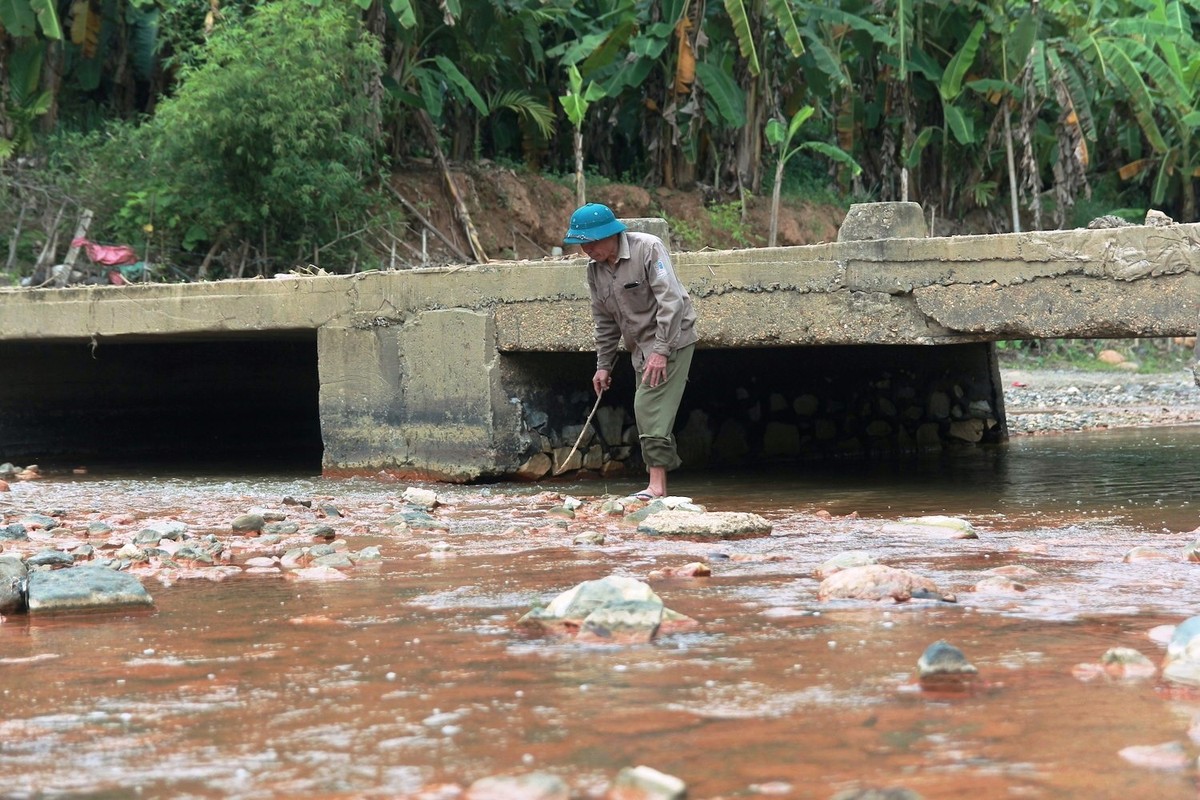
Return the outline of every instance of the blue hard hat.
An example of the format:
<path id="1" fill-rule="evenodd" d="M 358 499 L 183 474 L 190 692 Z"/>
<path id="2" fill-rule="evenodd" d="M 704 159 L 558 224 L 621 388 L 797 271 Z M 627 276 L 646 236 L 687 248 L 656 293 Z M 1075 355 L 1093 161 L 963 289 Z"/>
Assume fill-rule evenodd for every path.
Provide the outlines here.
<path id="1" fill-rule="evenodd" d="M 582 244 L 602 240 L 626 230 L 626 225 L 616 219 L 611 209 L 603 204 L 589 203 L 579 208 L 572 214 L 568 231 L 564 238 L 564 244 Z"/>

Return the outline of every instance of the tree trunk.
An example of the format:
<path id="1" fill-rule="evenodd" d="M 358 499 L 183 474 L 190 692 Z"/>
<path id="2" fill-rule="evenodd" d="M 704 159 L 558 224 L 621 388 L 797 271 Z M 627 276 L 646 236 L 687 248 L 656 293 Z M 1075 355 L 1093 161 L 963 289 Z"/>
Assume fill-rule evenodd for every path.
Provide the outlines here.
<path id="1" fill-rule="evenodd" d="M 13 123 L 7 112 L 10 96 L 10 83 L 8 67 L 12 42 L 11 37 L 4 31 L 0 30 L 0 65 L 4 65 L 5 69 L 0 69 L 0 138 L 10 140 L 14 139 L 14 128 Z"/>
<path id="2" fill-rule="evenodd" d="M 772 195 L 768 241 L 768 247 L 776 247 L 778 222 L 782 182 L 784 173 L 785 163 L 781 152 L 781 156 L 777 163 Z"/>
<path id="3" fill-rule="evenodd" d="M 62 58 L 62 44 L 55 41 L 48 41 L 45 50 L 45 59 L 41 74 L 41 88 L 49 93 L 51 99 L 49 108 L 45 114 L 40 117 L 39 123 L 42 133 L 51 133 L 56 130 L 58 122 L 58 101 L 63 73 Z"/>
<path id="4" fill-rule="evenodd" d="M 1004 109 L 1004 126 L 1006 157 L 1009 181 L 1010 199 L 1010 206 L 1012 221 L 1012 233 L 1021 233 L 1018 192 L 1018 184 L 1016 170 L 1011 127 L 1009 117 L 1008 101 L 1006 97 L 1002 102 Z"/>
<path id="5" fill-rule="evenodd" d="M 761 152 L 762 148 L 760 119 L 762 112 L 759 94 L 759 82 L 756 77 L 751 82 L 746 98 L 747 121 L 739 136 L 737 152 L 736 168 L 740 186 L 753 188 L 761 185 Z"/>
<path id="6" fill-rule="evenodd" d="M 576 126 L 574 130 L 573 139 L 575 163 L 576 206 L 581 208 L 586 202 L 586 179 L 584 170 L 582 126 Z"/>

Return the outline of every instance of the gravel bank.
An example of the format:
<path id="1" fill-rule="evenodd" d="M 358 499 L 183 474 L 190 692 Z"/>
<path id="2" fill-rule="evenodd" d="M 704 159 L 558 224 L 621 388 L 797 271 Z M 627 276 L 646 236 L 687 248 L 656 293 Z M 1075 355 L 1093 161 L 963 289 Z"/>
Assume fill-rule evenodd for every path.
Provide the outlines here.
<path id="1" fill-rule="evenodd" d="M 1107 428 L 1200 423 L 1200 390 L 1191 370 L 1157 374 L 1063 370 L 1000 369 L 1009 431 L 1012 436 Z"/>

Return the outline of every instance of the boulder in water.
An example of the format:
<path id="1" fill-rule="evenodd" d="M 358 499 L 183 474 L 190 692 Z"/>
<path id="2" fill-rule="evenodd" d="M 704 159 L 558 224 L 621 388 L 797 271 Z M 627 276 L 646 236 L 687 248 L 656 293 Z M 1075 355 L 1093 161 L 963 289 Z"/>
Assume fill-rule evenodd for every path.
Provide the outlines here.
<path id="1" fill-rule="evenodd" d="M 946 598 L 932 581 L 907 570 L 894 568 L 879 564 L 870 564 L 841 570 L 822 581 L 818 588 L 818 599 L 823 601 L 841 599 L 906 601 L 915 597 Z"/>

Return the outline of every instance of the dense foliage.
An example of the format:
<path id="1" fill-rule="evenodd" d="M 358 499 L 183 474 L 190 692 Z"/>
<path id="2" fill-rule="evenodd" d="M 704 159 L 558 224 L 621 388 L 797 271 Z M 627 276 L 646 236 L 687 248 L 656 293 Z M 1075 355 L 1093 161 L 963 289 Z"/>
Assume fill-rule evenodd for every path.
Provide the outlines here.
<path id="1" fill-rule="evenodd" d="M 770 192 L 776 169 L 790 191 L 825 191 L 872 200 L 914 199 L 943 219 L 983 214 L 995 230 L 1063 227 L 1105 212 L 1140 218 L 1151 205 L 1182 221 L 1196 221 L 1195 178 L 1200 168 L 1198 87 L 1200 0 L 723 0 L 270 0 L 199 4 L 165 0 L 8 0 L 0 5 L 0 149 L 6 183 L 0 221 L 11 271 L 36 260 L 51 228 L 67 224 L 83 206 L 96 211 L 96 235 L 135 237 L 176 261 L 230 275 L 250 267 L 261 274 L 319 261 L 323 251 L 362 256 L 388 196 L 378 192 L 380 175 L 417 156 L 500 160 L 555 174 L 587 173 L 654 186 L 707 186 L 717 197 Z"/>

